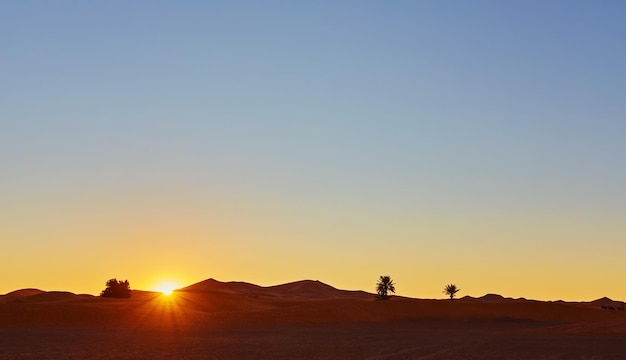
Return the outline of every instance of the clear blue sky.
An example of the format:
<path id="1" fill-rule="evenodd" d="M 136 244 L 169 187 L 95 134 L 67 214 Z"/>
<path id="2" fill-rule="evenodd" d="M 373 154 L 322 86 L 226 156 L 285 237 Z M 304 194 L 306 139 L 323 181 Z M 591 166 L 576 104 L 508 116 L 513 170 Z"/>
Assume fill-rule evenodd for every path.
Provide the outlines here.
<path id="1" fill-rule="evenodd" d="M 626 3 L 619 1 L 248 1 L 218 2 L 114 1 L 17 1 L 0 3 L 0 169 L 0 294 L 23 286 L 96 293 L 110 276 L 127 277 L 139 287 L 148 288 L 160 275 L 187 283 L 210 277 L 270 284 L 313 277 L 339 287 L 370 289 L 378 274 L 394 275 L 405 296 L 438 297 L 444 284 L 456 281 L 466 295 L 493 292 L 525 297 L 589 299 L 606 295 L 626 298 L 613 284 L 624 271 L 620 256 L 626 249 L 626 145 L 626 44 Z"/>

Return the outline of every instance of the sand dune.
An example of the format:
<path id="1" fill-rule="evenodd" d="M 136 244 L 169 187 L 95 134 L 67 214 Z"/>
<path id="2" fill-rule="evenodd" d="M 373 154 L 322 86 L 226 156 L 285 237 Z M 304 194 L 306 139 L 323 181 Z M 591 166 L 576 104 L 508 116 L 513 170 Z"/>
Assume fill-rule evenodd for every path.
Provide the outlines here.
<path id="1" fill-rule="evenodd" d="M 27 288 L 29 289 L 22 289 L 10 292 L 4 295 L 0 295 L 0 303 L 18 300 L 27 297 L 39 294 L 44 293 L 44 291 L 37 289 L 31 288 Z"/>
<path id="2" fill-rule="evenodd" d="M 253 295 L 262 291 L 262 287 L 257 285 L 243 282 L 221 282 L 211 278 L 183 288 L 178 291 L 193 292 L 209 292 L 207 291 L 226 293 L 248 295 Z"/>
<path id="3" fill-rule="evenodd" d="M 213 279 L 209 279 L 178 290 L 184 292 L 213 292 L 252 296 L 272 297 L 289 299 L 308 300 L 333 299 L 336 298 L 367 298 L 371 299 L 373 295 L 362 291 L 339 290 L 331 286 L 318 281 L 308 280 L 297 281 L 284 284 L 265 287 L 243 282 L 220 282 Z"/>
<path id="4" fill-rule="evenodd" d="M 361 291 L 340 290 L 318 281 L 306 280 L 266 287 L 243 282 L 221 282 L 211 278 L 175 291 L 170 301 L 182 310 L 209 314 L 216 320 L 232 322 L 236 319 L 258 322 L 290 323 L 376 322 L 427 319 L 464 320 L 497 319 L 511 319 L 566 323 L 579 322 L 607 321 L 624 318 L 624 311 L 608 311 L 600 307 L 611 304 L 617 308 L 621 302 L 603 298 L 588 303 L 546 302 L 532 300 L 505 298 L 496 294 L 489 294 L 476 298 L 467 296 L 453 301 L 394 297 L 387 301 L 378 300 L 374 294 Z M 37 305 L 43 308 L 62 305 L 96 315 L 104 308 L 117 310 L 121 313 L 131 312 L 164 299 L 160 293 L 134 290 L 132 299 L 104 299 L 89 295 L 77 295 L 71 292 L 55 291 L 47 292 L 35 289 L 22 289 L 2 296 L 3 310 L 10 306 L 26 308 Z M 21 314 L 4 317 L 0 322 L 27 316 L 27 310 Z"/>
<path id="5" fill-rule="evenodd" d="M 626 313 L 602 309 L 601 305 L 622 303 L 603 298 L 587 303 L 548 302 L 506 298 L 492 293 L 478 298 L 465 297 L 457 300 L 433 300 L 396 297 L 383 301 L 368 292 L 340 290 L 318 281 L 306 280 L 266 287 L 242 282 L 225 282 L 209 279 L 178 290 L 169 298 L 154 292 L 134 290 L 131 299 L 108 299 L 59 291 L 47 292 L 35 289 L 20 290 L 1 296 L 0 305 L 0 359 L 23 358 L 260 358 L 402 358 L 459 359 L 467 358 L 468 351 L 476 353 L 478 359 L 580 358 L 594 356 L 599 359 L 619 359 L 626 351 Z M 106 345 L 112 343 L 122 344 L 113 346 L 117 356 L 108 355 Z M 124 349 L 135 354 L 128 357 Z"/>

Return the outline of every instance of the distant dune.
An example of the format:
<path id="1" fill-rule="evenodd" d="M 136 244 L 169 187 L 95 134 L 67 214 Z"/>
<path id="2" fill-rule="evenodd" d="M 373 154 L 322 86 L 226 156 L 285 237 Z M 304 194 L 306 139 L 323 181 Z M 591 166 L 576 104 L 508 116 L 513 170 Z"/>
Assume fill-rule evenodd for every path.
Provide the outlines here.
<path id="1" fill-rule="evenodd" d="M 299 281 L 273 286 L 265 287 L 243 282 L 220 282 L 213 279 L 209 279 L 178 290 L 184 292 L 214 292 L 243 295 L 248 296 L 257 296 L 283 298 L 288 298 L 302 300 L 314 300 L 344 298 L 351 298 L 355 299 L 372 298 L 373 294 L 368 293 L 361 291 L 356 291 L 340 290 L 318 281 L 306 280 Z"/>
<path id="2" fill-rule="evenodd" d="M 291 358 L 305 350 L 310 355 L 303 358 L 366 358 L 369 352 L 379 353 L 384 358 L 402 358 L 463 359 L 468 348 L 483 357 L 499 353 L 498 359 L 535 351 L 535 357 L 516 356 L 511 358 L 530 359 L 557 349 L 552 358 L 569 358 L 589 349 L 589 355 L 603 355 L 602 359 L 620 358 L 618 354 L 626 353 L 626 313 L 619 310 L 620 301 L 603 298 L 589 302 L 551 302 L 506 298 L 496 294 L 450 300 L 418 299 L 395 297 L 382 301 L 371 293 L 338 289 L 318 281 L 306 280 L 265 287 L 243 282 L 225 282 L 209 279 L 175 291 L 169 298 L 155 292 L 134 290 L 131 299 L 107 299 L 89 295 L 77 295 L 70 292 L 23 289 L 0 296 L 0 349 L 0 358 L 106 358 L 106 342 L 119 342 L 135 351 L 135 358 L 214 358 L 206 355 L 219 350 L 215 358 Z M 458 353 L 445 348 L 457 343 Z M 388 356 L 399 346 L 401 351 L 398 356 Z M 71 357 L 59 349 L 71 348 Z M 182 346 L 191 352 L 181 357 Z M 386 338 L 388 343 L 377 343 L 379 338 Z M 122 352 L 112 358 L 127 356 Z M 41 352 L 30 351 L 39 347 Z"/>
<path id="3" fill-rule="evenodd" d="M 359 291 L 341 290 L 318 281 L 306 280 L 266 287 L 244 282 L 221 282 L 214 279 L 210 279 L 176 290 L 172 298 L 181 309 L 195 312 L 218 322 L 291 323 L 375 322 L 426 319 L 466 320 L 492 319 L 512 319 L 564 323 L 578 322 L 607 321 L 623 318 L 624 312 L 618 310 L 620 302 L 605 298 L 589 302 L 545 302 L 533 300 L 505 298 L 496 294 L 489 294 L 476 298 L 467 296 L 454 300 L 444 299 L 440 300 L 393 297 L 386 301 L 378 300 L 375 294 Z M 23 304 L 24 308 L 31 304 L 72 307 L 83 313 L 82 322 L 92 318 L 102 321 L 124 321 L 117 316 L 105 319 L 97 313 L 105 306 L 119 306 L 120 315 L 131 310 L 140 310 L 162 296 L 158 293 L 134 290 L 132 299 L 104 299 L 88 295 L 77 295 L 70 292 L 55 291 L 47 292 L 36 289 L 22 289 L 1 296 L 0 302 L 9 305 Z M 27 319 L 28 310 L 17 314 L 7 314 L 0 322 L 11 318 L 15 324 L 23 320 L 28 322 L 45 321 L 46 313 L 40 310 L 36 319 Z M 617 311 L 606 311 L 609 306 Z M 67 322 L 71 322 L 72 317 L 66 317 Z"/>
<path id="4" fill-rule="evenodd" d="M 26 297 L 27 297 L 44 293 L 44 291 L 37 289 L 31 288 L 26 289 L 16 290 L 3 295 L 0 295 L 0 303 L 3 302 L 19 299 Z"/>

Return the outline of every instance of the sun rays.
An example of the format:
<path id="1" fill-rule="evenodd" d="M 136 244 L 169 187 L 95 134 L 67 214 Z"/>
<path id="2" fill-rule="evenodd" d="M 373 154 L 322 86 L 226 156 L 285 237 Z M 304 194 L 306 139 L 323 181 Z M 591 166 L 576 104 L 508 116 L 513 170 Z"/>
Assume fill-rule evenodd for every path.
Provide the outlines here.
<path id="1" fill-rule="evenodd" d="M 163 295 L 168 296 L 172 295 L 173 292 L 175 288 L 174 286 L 167 284 L 164 285 L 159 287 L 159 289 L 158 289 Z"/>
<path id="2" fill-rule="evenodd" d="M 169 336 L 173 336 L 186 329 L 193 323 L 193 314 L 188 310 L 189 306 L 186 292 L 171 291 L 167 296 L 164 288 L 158 293 L 146 293 L 140 304 L 133 311 L 133 315 L 135 319 L 135 326 L 144 330 L 154 330 Z"/>
<path id="3" fill-rule="evenodd" d="M 179 285 L 173 282 L 163 282 L 156 286 L 155 290 L 161 293 L 165 296 L 171 296 L 174 291 L 178 288 L 179 288 Z"/>

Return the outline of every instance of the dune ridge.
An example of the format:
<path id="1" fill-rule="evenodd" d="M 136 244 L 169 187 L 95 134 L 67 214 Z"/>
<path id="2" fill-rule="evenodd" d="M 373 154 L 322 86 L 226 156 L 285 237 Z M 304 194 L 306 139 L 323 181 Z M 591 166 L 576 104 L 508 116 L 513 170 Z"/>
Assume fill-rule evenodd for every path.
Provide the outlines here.
<path id="1" fill-rule="evenodd" d="M 318 281 L 304 280 L 270 286 L 263 286 L 242 282 L 224 282 L 208 279 L 177 290 L 169 298 L 157 292 L 133 290 L 131 298 L 119 299 L 75 294 L 70 292 L 23 289 L 0 296 L 0 359 L 83 358 L 96 359 L 133 358 L 206 359 L 270 358 L 275 359 L 307 358 L 466 359 L 469 352 L 482 359 L 589 358 L 622 359 L 625 349 L 623 341 L 626 336 L 626 315 L 624 311 L 601 309 L 602 304 L 619 303 L 605 297 L 586 303 L 550 302 L 507 298 L 495 294 L 457 299 L 419 299 L 394 296 L 384 302 L 371 293 L 338 289 Z"/>
<path id="2" fill-rule="evenodd" d="M 317 280 L 300 280 L 282 284 L 267 286 L 263 286 L 241 281 L 232 281 L 224 282 L 211 278 L 175 290 L 175 292 L 195 294 L 208 293 L 253 297 L 300 300 L 316 300 L 349 299 L 371 300 L 376 299 L 376 294 L 360 290 L 342 290 Z M 31 302 L 68 301 L 82 299 L 98 298 L 97 296 L 86 294 L 77 294 L 67 291 L 46 291 L 34 288 L 24 288 L 0 295 L 0 303 L 15 300 L 19 300 Z M 517 298 L 505 297 L 499 294 L 489 293 L 479 297 L 474 297 L 467 295 L 455 300 L 455 302 L 516 303 L 528 302 L 566 304 L 594 307 L 599 307 L 603 305 L 618 307 L 624 302 L 603 297 L 590 301 L 575 302 L 559 300 L 555 301 L 547 301 L 527 299 L 523 297 Z M 134 289 L 133 295 L 152 297 L 159 292 Z M 443 301 L 449 299 L 423 299 L 392 295 L 393 299 L 419 300 L 424 301 L 430 300 Z"/>
<path id="3" fill-rule="evenodd" d="M 208 279 L 177 290 L 181 292 L 213 292 L 235 294 L 249 296 L 261 296 L 281 298 L 289 298 L 303 300 L 315 300 L 337 298 L 372 298 L 373 294 L 358 290 L 341 290 L 319 281 L 315 280 L 301 280 L 283 284 L 268 286 L 261 286 L 244 282 L 221 282 L 214 279 Z"/>
<path id="4" fill-rule="evenodd" d="M 419 299 L 394 296 L 385 301 L 379 300 L 375 294 L 362 291 L 341 290 L 319 281 L 311 280 L 302 280 L 278 285 L 262 286 L 244 282 L 222 282 L 211 278 L 176 290 L 172 298 L 178 308 L 194 314 L 197 324 L 208 318 L 215 322 L 286 323 L 360 323 L 394 321 L 439 320 L 454 321 L 497 320 L 525 320 L 550 323 L 567 324 L 585 322 L 609 321 L 625 318 L 624 311 L 606 311 L 608 304 L 616 308 L 622 303 L 605 297 L 589 302 L 548 302 L 533 300 L 507 298 L 496 294 L 488 294 L 475 298 L 467 296 L 457 300 L 441 299 Z M 39 313 L 45 313 L 46 308 L 64 309 L 66 314 L 81 313 L 80 322 L 94 321 L 99 322 L 124 323 L 124 316 L 131 317 L 133 311 L 140 312 L 162 297 L 159 293 L 134 289 L 132 299 L 104 299 L 90 295 L 82 295 L 61 291 L 44 291 L 36 289 L 22 289 L 0 296 L 0 312 L 6 314 L 10 306 L 21 306 L 21 313 L 10 315 L 0 321 L 16 323 L 23 321 L 30 323 L 44 322 L 45 316 L 40 318 L 28 317 L 33 307 L 37 305 Z M 58 318 L 50 314 L 50 322 L 58 321 L 71 323 L 78 320 L 72 316 Z M 119 311 L 119 316 L 111 314 L 112 309 Z"/>

